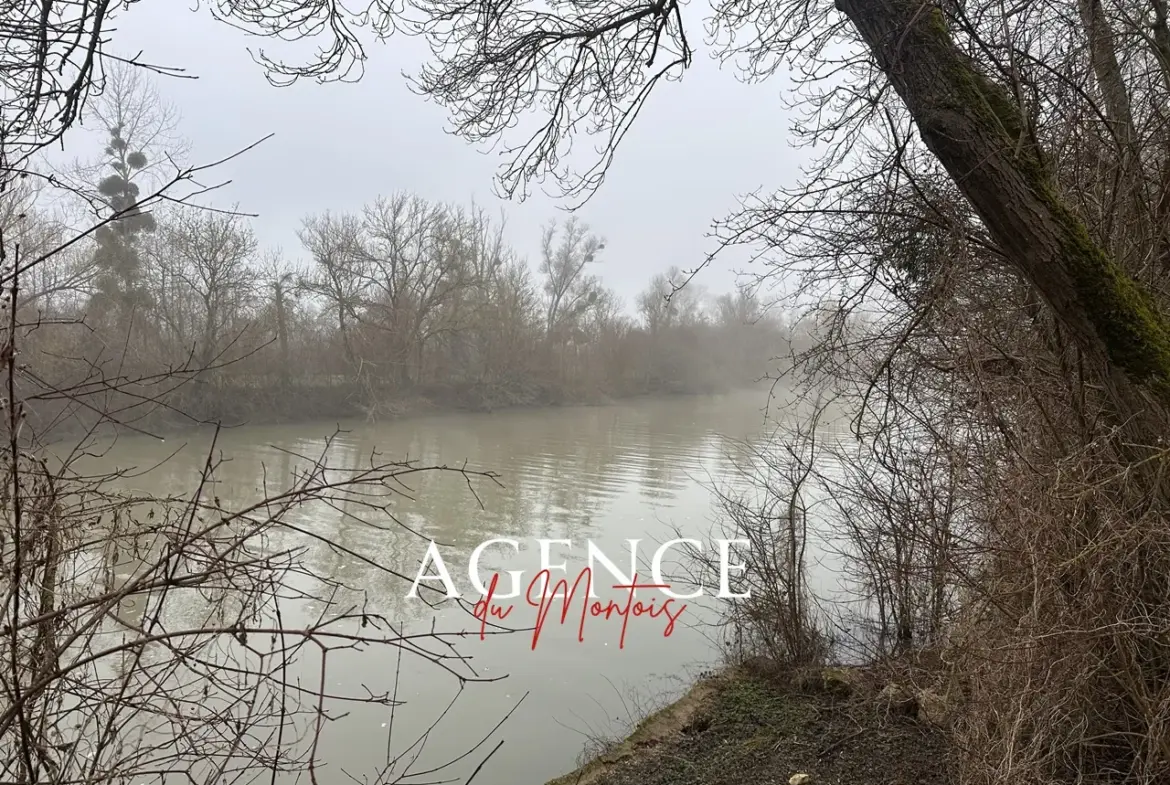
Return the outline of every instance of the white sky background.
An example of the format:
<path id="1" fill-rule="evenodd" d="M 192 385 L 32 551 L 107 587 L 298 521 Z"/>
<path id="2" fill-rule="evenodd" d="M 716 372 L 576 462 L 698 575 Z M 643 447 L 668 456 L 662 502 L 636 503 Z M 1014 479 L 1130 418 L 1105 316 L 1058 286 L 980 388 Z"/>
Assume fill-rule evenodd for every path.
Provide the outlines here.
<path id="1" fill-rule="evenodd" d="M 500 160 L 445 132 L 445 110 L 408 91 L 402 72 L 413 72 L 428 53 L 420 40 L 397 35 L 384 45 L 369 46 L 364 78 L 358 84 L 302 82 L 287 88 L 271 87 L 246 47 L 262 46 L 272 55 L 299 50 L 268 39 L 253 39 L 185 3 L 159 2 L 133 6 L 116 17 L 108 52 L 186 71 L 199 79 L 154 78 L 161 93 L 182 112 L 181 133 L 192 142 L 190 162 L 199 164 L 222 158 L 272 132 L 276 136 L 217 170 L 213 179 L 234 181 L 205 201 L 258 214 L 253 224 L 262 246 L 282 246 L 288 259 L 305 258 L 294 233 L 306 213 L 356 210 L 379 195 L 403 189 L 433 200 L 469 204 L 473 199 L 494 213 L 506 209 L 508 241 L 534 266 L 538 263 L 540 228 L 551 216 L 565 217 L 562 203 L 545 196 L 536 185 L 526 202 L 503 202 L 492 193 L 492 177 Z M 791 121 L 778 98 L 790 85 L 780 77 L 759 85 L 744 85 L 702 45 L 684 80 L 660 85 L 625 141 L 601 191 L 578 213 L 609 246 L 594 271 L 622 297 L 628 310 L 651 276 L 673 264 L 691 270 L 716 245 L 706 236 L 712 222 L 735 208 L 737 195 L 794 184 L 804 154 L 789 145 Z M 727 256 L 703 273 L 698 282 L 715 291 L 730 290 L 743 257 Z M 91 128 L 68 137 L 66 153 L 83 154 L 76 134 L 105 134 Z M 699 45 L 700 19 L 693 14 L 690 35 Z M 592 147 L 592 140 L 578 139 L 574 148 Z"/>

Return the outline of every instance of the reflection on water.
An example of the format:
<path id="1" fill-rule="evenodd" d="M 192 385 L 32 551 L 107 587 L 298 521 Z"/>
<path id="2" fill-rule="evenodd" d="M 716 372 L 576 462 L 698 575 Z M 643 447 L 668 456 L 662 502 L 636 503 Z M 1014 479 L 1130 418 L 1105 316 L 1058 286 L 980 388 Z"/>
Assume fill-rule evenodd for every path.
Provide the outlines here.
<path id="1" fill-rule="evenodd" d="M 447 415 L 380 424 L 342 423 L 329 457 L 332 465 L 357 469 L 371 462 L 401 459 L 499 473 L 499 484 L 446 472 L 413 473 L 389 509 L 403 527 L 359 504 L 314 504 L 295 510 L 288 519 L 295 527 L 340 544 L 344 551 L 289 529 L 271 547 L 304 549 L 296 589 L 312 594 L 311 581 L 326 578 L 345 584 L 353 593 L 342 600 L 404 624 L 437 625 L 446 630 L 471 630 L 476 623 L 456 607 L 435 609 L 405 597 L 410 585 L 388 571 L 415 576 L 427 544 L 405 527 L 438 542 L 456 583 L 465 588 L 467 556 L 478 543 L 494 537 L 518 538 L 525 546 L 518 555 L 496 548 L 484 555 L 485 569 L 536 569 L 535 537 L 580 542 L 575 549 L 555 548 L 553 562 L 583 563 L 583 540 L 593 539 L 622 566 L 626 538 L 643 538 L 643 559 L 676 528 L 705 538 L 713 521 L 713 498 L 706 485 L 728 479 L 731 469 L 723 438 L 752 439 L 762 431 L 763 392 L 743 392 L 723 396 L 650 400 L 607 406 L 507 412 L 490 415 Z M 682 688 L 692 672 L 715 654 L 702 628 L 683 626 L 667 639 L 658 620 L 631 621 L 624 650 L 617 647 L 620 624 L 593 619 L 580 643 L 574 625 L 546 628 L 534 652 L 529 634 L 463 639 L 458 649 L 483 676 L 509 675 L 495 684 L 472 684 L 432 732 L 417 771 L 465 752 L 525 694 L 525 700 L 499 733 L 505 743 L 474 780 L 481 785 L 540 783 L 572 767 L 583 742 L 582 731 L 603 729 L 623 720 L 632 694 Z M 318 455 L 335 428 L 321 423 L 273 427 L 246 427 L 220 433 L 217 448 L 225 459 L 210 490 L 227 507 L 243 506 L 287 486 L 299 455 Z M 396 689 L 407 704 L 396 709 L 390 747 L 401 753 L 438 718 L 460 688 L 430 664 L 399 661 L 385 652 L 342 651 L 331 655 L 331 692 L 354 695 Z M 198 484 L 210 436 L 189 434 L 163 442 L 142 438 L 123 438 L 103 460 L 104 467 L 145 468 L 182 449 L 156 469 L 124 481 L 125 487 L 156 494 L 190 494 Z M 386 763 L 389 719 L 383 710 L 347 705 L 348 715 L 328 725 L 322 738 L 326 782 L 342 782 L 342 770 L 360 779 Z M 444 780 L 469 773 L 494 741 L 460 765 L 422 780 Z M 303 621 L 322 611 L 306 602 L 295 610 Z"/>

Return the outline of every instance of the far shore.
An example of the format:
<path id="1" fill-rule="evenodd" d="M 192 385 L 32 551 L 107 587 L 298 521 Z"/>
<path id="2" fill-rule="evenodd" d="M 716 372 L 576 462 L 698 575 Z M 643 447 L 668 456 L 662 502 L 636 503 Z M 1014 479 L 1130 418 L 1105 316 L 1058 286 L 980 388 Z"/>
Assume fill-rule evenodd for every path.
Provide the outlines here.
<path id="1" fill-rule="evenodd" d="M 578 407 L 597 407 L 644 400 L 664 400 L 725 394 L 754 389 L 750 383 L 714 388 L 689 389 L 669 388 L 614 395 L 598 390 L 572 396 L 538 389 L 518 393 L 497 387 L 477 385 L 435 386 L 403 394 L 380 396 L 372 406 L 349 387 L 233 388 L 218 387 L 201 396 L 197 384 L 179 388 L 171 401 L 141 405 L 142 412 L 121 417 L 124 432 L 140 431 L 160 438 L 218 424 L 230 428 L 328 422 L 363 422 L 371 425 L 413 418 L 454 414 L 483 414 Z M 75 420 L 60 420 L 51 431 L 56 439 L 81 436 L 90 426 L 83 414 Z M 38 412 L 38 420 L 50 419 Z M 100 430 L 108 432 L 108 425 Z"/>

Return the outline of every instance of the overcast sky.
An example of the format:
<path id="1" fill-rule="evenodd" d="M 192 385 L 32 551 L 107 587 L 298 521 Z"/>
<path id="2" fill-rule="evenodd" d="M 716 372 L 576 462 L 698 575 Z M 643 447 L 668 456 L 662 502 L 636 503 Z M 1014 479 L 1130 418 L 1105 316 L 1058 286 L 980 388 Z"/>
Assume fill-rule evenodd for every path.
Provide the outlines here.
<path id="1" fill-rule="evenodd" d="M 182 3 L 136 4 L 118 16 L 109 49 L 128 58 L 141 52 L 143 61 L 186 69 L 196 80 L 157 78 L 159 89 L 182 113 L 181 133 L 191 140 L 194 164 L 218 159 L 272 132 L 276 136 L 220 170 L 233 184 L 216 195 L 212 203 L 260 214 L 253 224 L 263 245 L 282 245 L 288 257 L 304 256 L 294 234 L 303 215 L 326 210 L 355 210 L 378 195 L 403 189 L 434 200 L 479 204 L 506 211 L 508 241 L 535 265 L 541 226 L 558 213 L 558 202 L 536 191 L 524 202 L 504 202 L 493 195 L 492 177 L 499 160 L 445 132 L 445 112 L 408 91 L 401 72 L 414 71 L 425 53 L 419 40 L 401 37 L 370 49 L 365 76 L 359 84 L 299 84 L 286 88 L 271 87 L 246 50 L 261 43 L 272 53 L 275 42 L 255 40 Z M 737 194 L 794 183 L 802 153 L 790 147 L 790 120 L 779 100 L 785 80 L 745 86 L 702 51 L 682 82 L 661 85 L 625 142 L 601 192 L 578 213 L 609 245 L 596 271 L 632 307 L 633 297 L 653 275 L 674 263 L 685 269 L 697 264 L 714 245 L 706 237 L 711 221 L 734 208 Z M 703 274 L 702 283 L 717 291 L 731 288 L 739 261 L 730 258 Z"/>

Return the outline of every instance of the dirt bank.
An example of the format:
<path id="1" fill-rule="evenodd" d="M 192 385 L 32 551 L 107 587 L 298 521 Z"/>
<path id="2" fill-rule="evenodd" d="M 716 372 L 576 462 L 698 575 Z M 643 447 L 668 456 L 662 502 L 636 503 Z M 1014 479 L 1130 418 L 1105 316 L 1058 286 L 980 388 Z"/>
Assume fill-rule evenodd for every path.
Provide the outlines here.
<path id="1" fill-rule="evenodd" d="M 892 704 L 861 671 L 834 669 L 792 675 L 758 665 L 734 669 L 701 681 L 684 698 L 644 720 L 622 744 L 585 766 L 547 784 L 558 785 L 783 785 L 798 772 L 810 775 L 810 785 L 939 785 L 950 781 L 947 736 L 941 729 L 919 718 L 910 703 Z"/>

